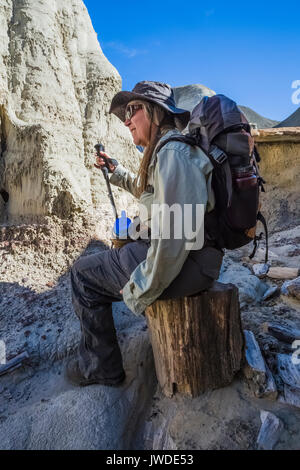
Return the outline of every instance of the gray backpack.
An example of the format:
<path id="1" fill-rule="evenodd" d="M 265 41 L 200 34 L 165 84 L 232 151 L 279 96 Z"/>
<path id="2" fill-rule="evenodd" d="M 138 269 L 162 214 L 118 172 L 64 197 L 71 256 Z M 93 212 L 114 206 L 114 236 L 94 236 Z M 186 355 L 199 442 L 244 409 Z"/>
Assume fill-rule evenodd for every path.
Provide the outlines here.
<path id="1" fill-rule="evenodd" d="M 190 145 L 200 147 L 209 158 L 214 168 L 213 172 L 212 183 L 216 199 L 215 209 L 205 215 L 205 231 L 208 238 L 215 240 L 220 248 L 233 249 L 241 247 L 252 241 L 254 242 L 254 249 L 250 257 L 254 256 L 257 246 L 257 242 L 262 238 L 263 232 L 256 236 L 256 225 L 259 220 L 264 226 L 266 239 L 266 251 L 265 262 L 268 262 L 268 232 L 266 222 L 259 209 L 259 201 L 260 191 L 264 191 L 263 183 L 266 183 L 259 174 L 258 165 L 260 158 L 252 136 L 249 122 L 234 101 L 223 95 L 217 95 L 210 97 L 204 97 L 198 105 L 192 111 L 188 134 L 172 137 L 163 141 L 157 148 L 157 152 L 169 141 L 180 141 Z"/>

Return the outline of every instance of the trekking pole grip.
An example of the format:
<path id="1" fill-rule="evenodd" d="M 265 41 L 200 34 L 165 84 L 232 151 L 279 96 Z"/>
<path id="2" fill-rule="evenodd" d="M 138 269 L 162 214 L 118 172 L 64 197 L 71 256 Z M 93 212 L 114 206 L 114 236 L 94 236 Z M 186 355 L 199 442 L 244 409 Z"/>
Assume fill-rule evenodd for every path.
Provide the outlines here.
<path id="1" fill-rule="evenodd" d="M 113 208 L 115 219 L 119 218 L 118 217 L 118 214 L 116 208 L 112 192 L 108 175 L 108 168 L 109 170 L 107 158 L 101 155 L 100 156 L 100 152 L 105 152 L 105 148 L 103 144 L 99 143 L 94 146 L 98 156 L 104 159 L 106 167 L 105 165 L 101 170 L 105 179 L 107 187 L 109 199 Z"/>
<path id="2" fill-rule="evenodd" d="M 97 153 L 97 157 L 98 156 L 104 159 L 105 163 L 105 166 L 102 168 L 101 169 L 105 177 L 106 175 L 107 177 L 108 169 L 108 165 L 107 158 L 101 155 L 100 152 L 105 152 L 105 148 L 103 144 L 99 143 L 94 146 L 94 147 Z"/>

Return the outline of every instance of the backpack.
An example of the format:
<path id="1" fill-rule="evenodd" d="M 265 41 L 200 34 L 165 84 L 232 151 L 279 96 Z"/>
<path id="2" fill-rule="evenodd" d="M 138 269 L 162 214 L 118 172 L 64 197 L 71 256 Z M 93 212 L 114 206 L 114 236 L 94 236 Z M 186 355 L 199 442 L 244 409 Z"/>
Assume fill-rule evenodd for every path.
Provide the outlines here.
<path id="1" fill-rule="evenodd" d="M 265 263 L 268 263 L 268 232 L 266 222 L 260 211 L 260 191 L 264 192 L 263 179 L 259 174 L 258 165 L 260 157 L 252 136 L 249 122 L 234 101 L 223 95 L 219 94 L 211 97 L 204 97 L 192 111 L 189 126 L 189 132 L 183 135 L 170 137 L 159 144 L 157 148 L 157 152 L 169 141 L 180 141 L 190 145 L 200 147 L 208 157 L 213 165 L 212 184 L 215 195 L 215 208 L 210 212 L 205 214 L 204 226 L 207 239 L 215 240 L 220 248 L 232 249 L 239 248 L 253 241 L 254 247 L 250 259 L 256 254 L 257 242 L 262 238 L 263 232 L 256 236 L 256 225 L 259 220 L 265 228 L 266 248 Z"/>

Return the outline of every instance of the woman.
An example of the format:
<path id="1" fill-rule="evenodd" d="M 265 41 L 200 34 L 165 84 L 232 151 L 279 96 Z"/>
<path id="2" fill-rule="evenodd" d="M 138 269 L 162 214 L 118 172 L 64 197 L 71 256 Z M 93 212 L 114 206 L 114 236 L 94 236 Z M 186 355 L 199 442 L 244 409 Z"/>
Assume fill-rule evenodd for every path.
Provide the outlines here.
<path id="1" fill-rule="evenodd" d="M 191 242 L 188 246 L 184 231 L 184 218 L 179 215 L 165 219 L 171 213 L 164 209 L 158 219 L 169 230 L 168 237 L 163 231 L 156 236 L 138 239 L 121 247 L 80 258 L 74 265 L 71 272 L 72 298 L 74 309 L 80 320 L 82 334 L 77 357 L 72 359 L 67 366 L 67 377 L 73 383 L 81 386 L 96 383 L 115 386 L 121 384 L 126 379 L 112 316 L 112 302 L 123 300 L 134 313 L 140 314 L 157 299 L 176 298 L 194 294 L 210 287 L 214 280 L 218 278 L 223 256 L 222 250 L 218 249 L 213 241 L 203 240 L 196 250 Z M 157 152 L 158 145 L 172 136 L 178 136 L 188 123 L 190 112 L 176 107 L 173 92 L 168 84 L 145 81 L 137 83 L 132 92 L 121 91 L 113 98 L 110 111 L 122 120 L 131 132 L 134 143 L 146 148 L 136 177 L 121 165 L 110 165 L 112 183 L 129 191 L 139 199 L 141 209 L 140 218 L 141 228 L 151 228 L 151 219 L 156 217 L 154 208 L 160 207 L 169 208 L 175 204 L 182 210 L 188 205 L 193 208 L 189 229 L 197 223 L 195 208 L 198 204 L 208 212 L 214 208 L 214 195 L 211 187 L 212 165 L 202 150 L 177 141 L 169 141 Z M 104 166 L 103 158 L 97 156 L 96 167 Z M 182 228 L 180 237 L 174 232 Z M 204 210 L 200 222 L 203 227 Z"/>

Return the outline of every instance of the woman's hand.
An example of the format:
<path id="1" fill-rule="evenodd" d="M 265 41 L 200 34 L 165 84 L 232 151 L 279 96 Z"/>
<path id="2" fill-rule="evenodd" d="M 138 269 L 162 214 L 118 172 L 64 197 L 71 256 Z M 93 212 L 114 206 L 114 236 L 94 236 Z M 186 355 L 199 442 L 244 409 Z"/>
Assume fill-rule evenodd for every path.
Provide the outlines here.
<path id="1" fill-rule="evenodd" d="M 123 294 L 123 290 L 124 289 L 120 290 L 120 293 Z"/>
<path id="2" fill-rule="evenodd" d="M 107 168 L 106 162 L 108 165 L 109 169 L 108 171 L 112 173 L 114 172 L 118 164 L 118 163 L 116 160 L 112 159 L 104 152 L 100 152 L 101 157 L 96 153 L 94 154 L 96 158 L 96 163 L 93 165 L 97 168 L 102 169 L 106 167 Z M 106 159 L 102 158 L 102 156 L 107 158 Z"/>

